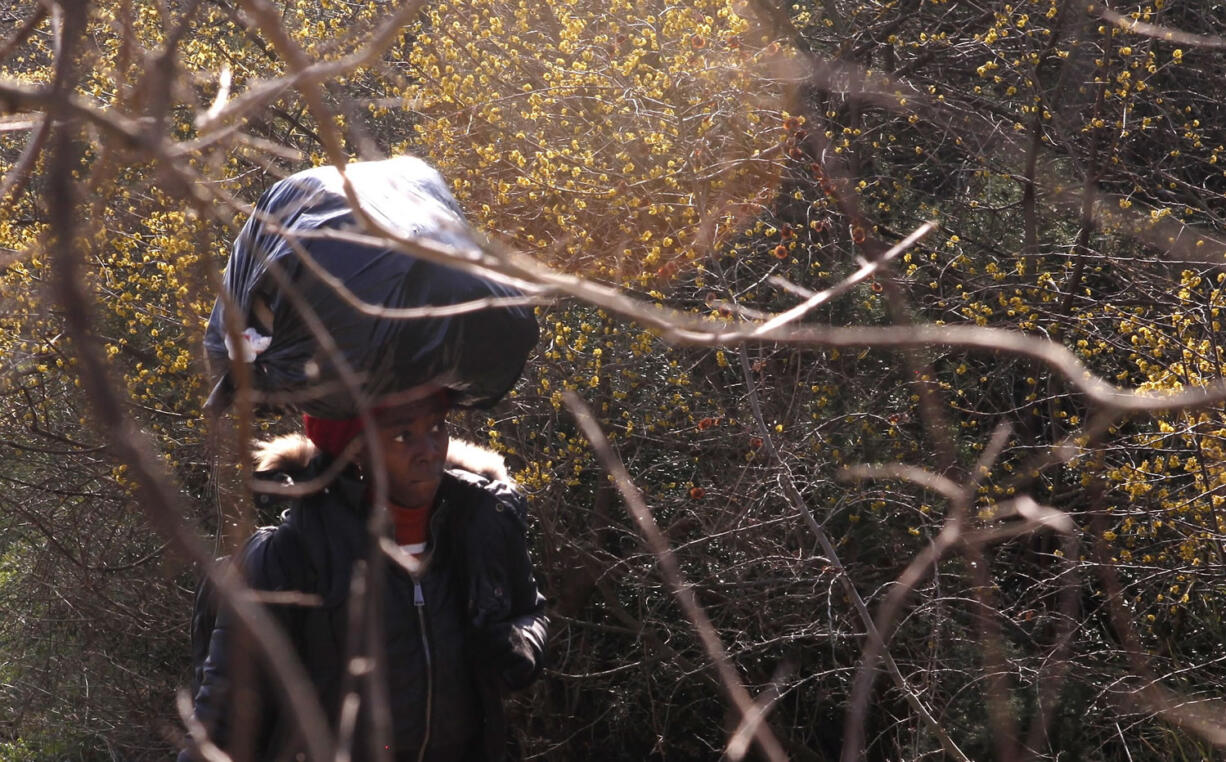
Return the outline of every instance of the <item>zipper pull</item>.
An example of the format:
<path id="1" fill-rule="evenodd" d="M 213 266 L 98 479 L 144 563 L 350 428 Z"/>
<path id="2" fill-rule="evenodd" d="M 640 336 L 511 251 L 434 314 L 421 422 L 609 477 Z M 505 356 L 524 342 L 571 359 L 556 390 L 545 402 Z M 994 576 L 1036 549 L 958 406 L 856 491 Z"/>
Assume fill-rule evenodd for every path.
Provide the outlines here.
<path id="1" fill-rule="evenodd" d="M 418 580 L 414 580 L 414 603 L 415 607 L 424 607 L 425 603 L 422 588 L 420 583 Z"/>

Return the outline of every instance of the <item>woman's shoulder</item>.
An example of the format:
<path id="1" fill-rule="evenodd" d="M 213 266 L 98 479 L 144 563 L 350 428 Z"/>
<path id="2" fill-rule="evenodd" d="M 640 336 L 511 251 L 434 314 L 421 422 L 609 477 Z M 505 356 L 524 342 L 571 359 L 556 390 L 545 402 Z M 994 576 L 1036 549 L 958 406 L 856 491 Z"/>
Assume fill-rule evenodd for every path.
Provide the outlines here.
<path id="1" fill-rule="evenodd" d="M 502 456 L 482 446 L 462 440 L 452 439 L 449 446 L 447 465 L 447 499 L 466 503 L 476 514 L 474 518 L 495 518 L 503 514 L 521 523 L 526 520 L 527 506 L 524 495 L 509 474 Z"/>
<path id="2" fill-rule="evenodd" d="M 251 446 L 256 472 L 262 472 L 292 474 L 306 470 L 319 452 L 317 447 L 304 433 L 299 432 L 277 436 L 268 440 L 257 441 Z"/>
<path id="3" fill-rule="evenodd" d="M 313 584 L 314 571 L 343 534 L 335 525 L 347 517 L 347 512 L 334 510 L 332 504 L 338 502 L 339 487 L 334 485 L 302 492 L 317 478 L 319 450 L 303 433 L 293 433 L 253 443 L 256 488 L 255 499 L 258 520 L 266 524 L 255 531 L 244 547 L 241 556 L 244 571 L 253 587 L 271 590 L 304 589 L 302 585 Z"/>
<path id="4" fill-rule="evenodd" d="M 450 470 L 461 471 L 481 477 L 490 482 L 512 482 L 503 456 L 488 448 L 475 443 L 452 437 L 448 443 L 447 466 Z"/>
<path id="5" fill-rule="evenodd" d="M 240 554 L 241 566 L 247 581 L 253 588 L 264 590 L 290 590 L 301 589 L 305 570 L 309 568 L 308 554 L 297 526 L 290 520 L 279 524 L 261 527 L 257 529 L 245 544 Z"/>
<path id="6" fill-rule="evenodd" d="M 473 443 L 454 439 L 447 450 L 447 476 L 451 482 L 451 490 L 489 508 L 497 514 L 508 510 L 521 520 L 526 518 L 527 504 L 524 495 L 506 468 L 506 462 L 498 453 Z"/>

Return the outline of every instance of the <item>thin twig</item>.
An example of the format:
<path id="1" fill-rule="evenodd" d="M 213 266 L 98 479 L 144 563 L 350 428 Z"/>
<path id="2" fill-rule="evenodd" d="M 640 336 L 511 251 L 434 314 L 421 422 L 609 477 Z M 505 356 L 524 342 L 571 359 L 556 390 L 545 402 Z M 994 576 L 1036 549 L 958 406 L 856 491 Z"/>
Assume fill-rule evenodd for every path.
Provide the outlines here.
<path id="1" fill-rule="evenodd" d="M 19 200 L 31 176 L 31 171 L 35 165 L 50 132 L 50 120 L 44 117 L 39 122 L 18 159 L 4 176 L 3 182 L 0 186 L 0 204 L 9 209 Z"/>
<path id="2" fill-rule="evenodd" d="M 1104 4 L 1099 10 L 1090 4 L 1089 10 L 1092 14 L 1097 9 L 1100 17 L 1126 31 L 1170 42 L 1174 42 L 1194 47 L 1213 49 L 1226 49 L 1226 39 L 1218 35 L 1203 35 L 1141 21 L 1122 14 Z"/>
<path id="3" fill-rule="evenodd" d="M 47 16 L 48 12 L 49 0 L 38 0 L 36 6 L 25 22 L 0 44 L 0 61 L 7 59 L 14 51 L 28 39 Z"/>
<path id="4" fill-rule="evenodd" d="M 265 656 L 292 716 L 301 730 L 307 756 L 313 762 L 327 762 L 332 744 L 327 724 L 304 669 L 292 655 L 292 647 L 266 611 L 242 597 L 243 588 L 233 576 L 216 568 L 212 558 L 178 516 L 179 497 L 152 452 L 145 435 L 127 415 L 110 381 L 90 312 L 91 299 L 82 286 L 81 259 L 85 255 L 75 238 L 79 220 L 74 175 L 81 157 L 76 141 L 79 127 L 69 95 L 76 84 L 76 50 L 84 34 L 88 7 L 80 0 L 65 0 L 62 42 L 48 104 L 48 117 L 56 125 L 49 140 L 49 161 L 47 203 L 51 234 L 52 290 L 63 311 L 66 332 L 76 350 L 82 385 L 91 403 L 100 430 L 106 432 L 114 454 L 128 469 L 140 504 L 152 524 L 183 556 L 199 563 L 214 584 L 221 599 Z"/>
<path id="5" fill-rule="evenodd" d="M 698 602 L 693 589 L 686 580 L 667 540 L 660 530 L 642 496 L 622 464 L 584 401 L 574 392 L 569 391 L 564 394 L 564 401 L 606 471 L 620 492 L 645 539 L 646 543 L 657 559 L 661 572 L 682 609 L 693 626 L 716 669 L 724 688 L 745 725 L 754 727 L 754 738 L 766 756 L 774 762 L 786 760 L 787 756 L 767 723 L 753 716 L 760 713 L 728 657 L 712 623 Z"/>
<path id="6" fill-rule="evenodd" d="M 809 508 L 785 465 L 763 414 L 750 367 L 743 350 L 738 355 L 752 413 L 765 449 L 771 460 L 780 466 L 779 479 L 784 495 L 793 509 L 799 513 L 816 538 L 830 564 L 836 571 L 837 578 L 847 597 L 852 603 L 872 642 L 880 639 L 873 617 L 842 562 L 833 541 Z M 965 755 L 910 686 L 896 662 L 888 651 L 883 651 L 883 659 L 889 672 L 897 687 L 928 728 L 939 740 L 948 755 L 963 762 L 969 762 L 969 758 Z M 844 738 L 844 754 L 853 744 Z M 854 744 L 856 748 L 855 759 L 859 756 L 859 744 Z"/>
<path id="7" fill-rule="evenodd" d="M 755 336 L 767 333 L 800 319 L 814 308 L 846 292 L 857 284 L 875 273 L 891 260 L 907 250 L 936 227 L 935 222 L 925 222 L 903 240 L 896 244 L 879 257 L 864 263 L 861 267 L 834 286 L 813 295 L 800 304 L 766 321 L 754 330 Z"/>
<path id="8" fill-rule="evenodd" d="M 213 743 L 205 727 L 196 717 L 193 711 L 192 698 L 186 689 L 179 689 L 176 693 L 176 709 L 184 725 L 188 730 L 188 747 L 205 762 L 232 762 L 231 758 L 223 751 Z"/>
<path id="9" fill-rule="evenodd" d="M 361 649 L 366 640 L 362 637 L 363 615 L 366 599 L 366 562 L 358 559 L 351 571 L 349 597 L 346 603 L 347 617 L 345 671 L 341 678 L 340 693 L 342 699 L 338 721 L 338 741 L 335 762 L 348 762 L 352 757 L 358 713 L 362 701 L 357 686 L 359 680 L 363 679 L 372 666 L 370 660 L 364 657 Z"/>

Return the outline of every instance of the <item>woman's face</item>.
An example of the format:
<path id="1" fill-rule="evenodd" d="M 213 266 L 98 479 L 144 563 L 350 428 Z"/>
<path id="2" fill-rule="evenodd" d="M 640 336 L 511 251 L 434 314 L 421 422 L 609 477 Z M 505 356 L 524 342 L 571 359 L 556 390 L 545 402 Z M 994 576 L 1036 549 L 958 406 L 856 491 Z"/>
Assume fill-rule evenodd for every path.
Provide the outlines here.
<path id="1" fill-rule="evenodd" d="M 420 508 L 432 504 L 440 484 L 445 466 L 449 439 L 447 424 L 448 401 L 443 392 L 424 399 L 381 410 L 376 414 L 377 430 L 382 450 L 384 467 L 388 478 L 389 499 L 392 503 L 407 508 Z"/>

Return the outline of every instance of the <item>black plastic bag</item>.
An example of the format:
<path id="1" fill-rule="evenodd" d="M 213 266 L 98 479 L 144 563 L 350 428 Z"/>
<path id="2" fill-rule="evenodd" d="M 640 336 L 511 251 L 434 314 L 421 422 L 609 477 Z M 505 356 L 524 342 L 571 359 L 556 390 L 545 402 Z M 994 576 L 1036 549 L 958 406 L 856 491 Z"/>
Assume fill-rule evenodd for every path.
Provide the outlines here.
<path id="1" fill-rule="evenodd" d="M 294 240 L 317 264 L 364 303 L 390 308 L 455 305 L 489 297 L 518 297 L 520 292 L 501 283 L 421 260 L 397 251 L 313 236 L 321 231 L 360 230 L 344 191 L 341 176 L 333 166 L 323 166 L 296 174 L 268 188 L 234 243 L 223 284 L 245 330 L 243 348 L 230 351 L 223 300 L 218 299 L 206 329 L 205 346 L 215 387 L 205 408 L 218 413 L 232 402 L 234 387 L 230 364 L 243 356 L 250 362 L 254 386 L 277 406 L 289 406 L 322 418 L 349 418 L 358 414 L 358 406 L 280 280 L 290 284 L 330 333 L 345 360 L 361 376 L 364 393 L 373 400 L 429 382 L 452 389 L 456 404 L 479 407 L 492 406 L 514 385 L 539 334 L 530 305 L 488 308 L 445 317 L 403 319 L 364 315 L 312 271 L 289 241 Z M 419 158 L 401 157 L 388 160 L 349 164 L 346 170 L 363 210 L 384 227 L 399 234 L 467 248 L 472 245 L 462 213 L 439 173 Z M 275 278 L 269 267 L 278 267 L 284 278 Z"/>

